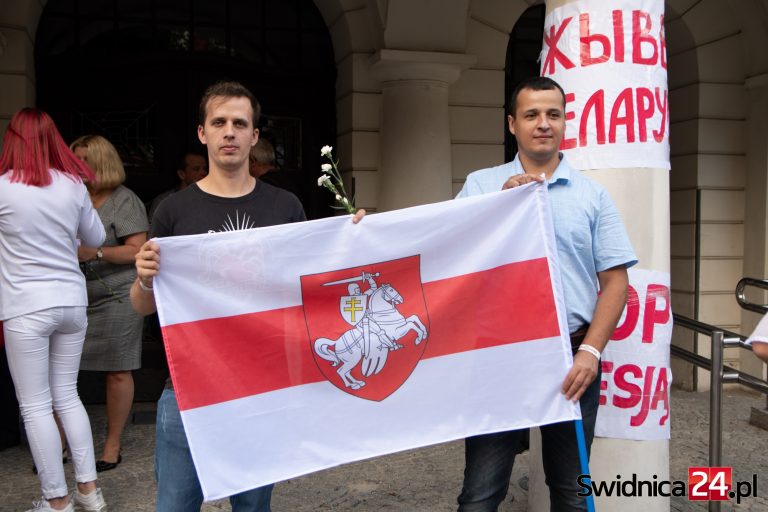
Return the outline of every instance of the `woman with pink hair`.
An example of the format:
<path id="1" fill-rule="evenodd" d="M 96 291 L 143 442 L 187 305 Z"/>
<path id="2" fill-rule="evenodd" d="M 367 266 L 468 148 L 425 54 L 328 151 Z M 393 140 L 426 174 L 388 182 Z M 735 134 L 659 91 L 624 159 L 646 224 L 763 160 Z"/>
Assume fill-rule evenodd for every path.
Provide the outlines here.
<path id="1" fill-rule="evenodd" d="M 88 302 L 84 278 L 78 265 L 77 250 L 79 243 L 98 247 L 106 237 L 103 226 L 93 207 L 83 180 L 94 180 L 93 172 L 68 149 L 51 118 L 39 109 L 24 108 L 13 116 L 5 134 L 0 163 L 0 315 L 3 325 L 7 357 L 27 435 L 44 496 L 31 510 L 40 511 L 74 511 L 74 503 L 88 511 L 106 511 L 106 505 L 97 485 L 93 443 L 89 419 L 77 392 L 77 378 L 87 322 L 86 309 Z M 73 504 L 70 499 L 62 462 L 62 444 L 53 414 L 54 409 L 61 422 L 67 439 L 77 482 Z"/>

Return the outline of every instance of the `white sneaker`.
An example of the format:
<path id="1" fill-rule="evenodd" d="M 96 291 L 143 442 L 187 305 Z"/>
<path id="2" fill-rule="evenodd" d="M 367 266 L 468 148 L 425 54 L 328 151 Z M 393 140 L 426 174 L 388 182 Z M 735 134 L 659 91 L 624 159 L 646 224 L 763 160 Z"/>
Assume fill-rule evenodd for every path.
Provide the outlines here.
<path id="1" fill-rule="evenodd" d="M 66 507 L 62 509 L 55 509 L 51 507 L 48 501 L 43 498 L 40 499 L 42 500 L 33 502 L 33 508 L 28 510 L 27 512 L 74 512 L 74 506 L 71 500 Z"/>
<path id="2" fill-rule="evenodd" d="M 107 512 L 107 506 L 103 497 L 101 489 L 97 488 L 93 491 L 87 494 L 83 494 L 76 488 L 72 496 L 72 500 L 79 510 L 80 509 L 89 512 Z"/>

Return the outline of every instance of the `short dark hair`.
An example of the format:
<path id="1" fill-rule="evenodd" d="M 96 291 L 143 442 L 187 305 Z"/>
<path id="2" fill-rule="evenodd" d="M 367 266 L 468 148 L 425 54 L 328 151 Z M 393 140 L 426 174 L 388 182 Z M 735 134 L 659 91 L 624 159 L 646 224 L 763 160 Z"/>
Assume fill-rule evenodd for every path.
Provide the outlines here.
<path id="1" fill-rule="evenodd" d="M 559 90 L 562 95 L 564 105 L 565 103 L 565 93 L 562 87 L 555 81 L 548 77 L 537 77 L 539 76 L 525 79 L 518 84 L 510 95 L 507 106 L 508 110 L 508 114 L 514 117 L 516 113 L 517 103 L 517 99 L 521 91 L 525 89 L 528 89 L 536 91 L 547 90 Z"/>
<path id="2" fill-rule="evenodd" d="M 233 98 L 234 97 L 244 97 L 248 98 L 251 104 L 253 112 L 253 126 L 257 129 L 261 113 L 261 108 L 258 101 L 248 88 L 238 82 L 230 81 L 220 81 L 209 86 L 203 94 L 199 107 L 199 122 L 201 126 L 205 126 L 206 112 L 208 104 L 212 98 L 217 97 Z"/>
<path id="3" fill-rule="evenodd" d="M 187 160 L 186 160 L 188 156 L 198 156 L 203 158 L 207 158 L 199 153 L 195 151 L 185 151 L 187 152 L 180 153 L 177 157 L 176 161 L 177 165 L 176 170 L 185 170 L 187 165 Z"/>

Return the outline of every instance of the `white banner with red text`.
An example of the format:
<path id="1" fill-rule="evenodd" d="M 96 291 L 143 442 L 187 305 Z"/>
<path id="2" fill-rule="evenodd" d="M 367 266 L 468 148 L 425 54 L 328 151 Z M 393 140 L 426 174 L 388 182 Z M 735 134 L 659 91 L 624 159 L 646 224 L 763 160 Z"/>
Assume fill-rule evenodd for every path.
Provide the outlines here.
<path id="1" fill-rule="evenodd" d="M 648 168 L 669 169 L 669 108 L 668 101 L 666 47 L 664 28 L 664 2 L 657 0 L 612 0 L 608 6 L 604 0 L 578 0 L 554 9 L 546 16 L 541 61 L 541 74 L 552 78 L 563 86 L 566 94 L 566 132 L 560 148 L 566 152 L 571 165 L 578 169 L 631 168 Z"/>
<path id="2" fill-rule="evenodd" d="M 673 324 L 670 301 L 670 277 L 668 273 L 633 268 L 629 270 L 630 284 L 627 305 L 620 321 L 602 356 L 602 377 L 600 403 L 595 436 L 637 440 L 649 440 L 670 439 L 670 402 L 669 391 L 672 380 L 670 364 L 670 347 Z"/>
<path id="3" fill-rule="evenodd" d="M 559 388 L 572 363 L 546 186 L 535 184 L 502 192 L 372 215 L 355 226 L 347 216 L 252 230 L 159 239 L 163 268 L 154 285 L 170 369 L 191 451 L 206 500 L 210 500 L 340 464 L 475 435 L 579 418 L 578 405 L 566 401 Z"/>

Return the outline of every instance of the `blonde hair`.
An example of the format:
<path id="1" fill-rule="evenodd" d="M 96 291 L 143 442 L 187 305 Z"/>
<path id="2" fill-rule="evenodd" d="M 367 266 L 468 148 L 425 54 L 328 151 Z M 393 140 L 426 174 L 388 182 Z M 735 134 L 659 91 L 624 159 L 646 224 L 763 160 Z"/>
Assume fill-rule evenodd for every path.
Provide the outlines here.
<path id="1" fill-rule="evenodd" d="M 69 146 L 72 151 L 79 147 L 83 147 L 87 149 L 87 153 L 85 159 L 87 164 L 95 174 L 97 180 L 93 183 L 89 183 L 89 186 L 92 190 L 96 191 L 116 188 L 124 182 L 126 177 L 123 165 L 119 155 L 115 148 L 108 140 L 101 136 L 97 135 L 86 135 L 78 138 Z"/>

